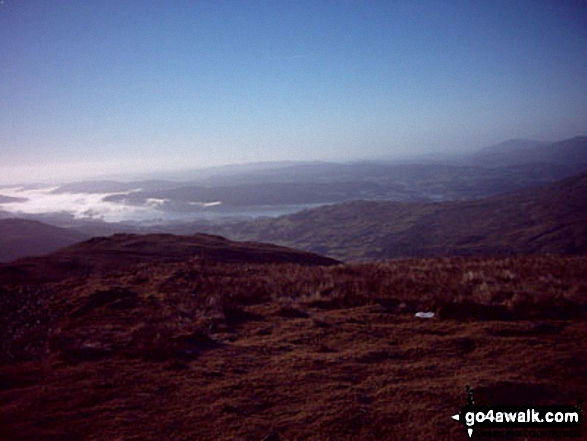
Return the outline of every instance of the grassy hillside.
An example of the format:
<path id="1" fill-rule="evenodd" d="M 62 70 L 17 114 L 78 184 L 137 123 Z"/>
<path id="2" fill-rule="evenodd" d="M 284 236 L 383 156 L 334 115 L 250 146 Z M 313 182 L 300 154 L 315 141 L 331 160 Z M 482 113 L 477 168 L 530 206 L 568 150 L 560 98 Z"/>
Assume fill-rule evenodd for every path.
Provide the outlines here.
<path id="1" fill-rule="evenodd" d="M 266 219 L 223 226 L 207 227 L 211 231 L 236 239 L 261 240 L 308 250 L 346 261 L 407 257 L 424 257 L 462 255 L 559 254 L 585 254 L 587 250 L 587 174 L 582 174 L 547 186 L 480 200 L 436 203 L 407 203 L 375 201 L 358 201 L 318 208 L 274 219 Z"/>
<path id="2" fill-rule="evenodd" d="M 278 264 L 225 263 L 201 258 L 165 263 L 153 259 L 107 275 L 85 275 L 55 283 L 32 285 L 0 284 L 0 431 L 5 440 L 55 439 L 80 440 L 124 439 L 263 440 L 311 439 L 316 440 L 466 440 L 465 429 L 450 418 L 466 402 L 465 385 L 473 385 L 477 404 L 575 404 L 587 395 L 585 339 L 587 335 L 587 257 L 549 257 L 521 258 L 461 258 L 396 261 L 359 265 L 311 266 L 288 263 Z M 416 311 L 435 311 L 434 319 L 415 318 Z"/>

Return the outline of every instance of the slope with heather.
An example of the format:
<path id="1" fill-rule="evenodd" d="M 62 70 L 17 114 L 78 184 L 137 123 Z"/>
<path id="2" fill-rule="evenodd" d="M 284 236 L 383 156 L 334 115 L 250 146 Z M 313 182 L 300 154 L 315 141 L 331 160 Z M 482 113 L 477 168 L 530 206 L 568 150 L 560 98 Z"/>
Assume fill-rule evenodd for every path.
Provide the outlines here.
<path id="1" fill-rule="evenodd" d="M 575 404 L 587 395 L 584 343 L 587 334 L 587 257 L 542 257 L 516 258 L 463 258 L 393 261 L 378 264 L 313 266 L 285 263 L 229 263 L 199 258 L 179 262 L 147 261 L 107 275 L 90 274 L 53 283 L 0 286 L 0 432 L 6 440 L 52 439 L 85 440 L 117 439 L 270 440 L 306 439 L 321 440 L 461 440 L 467 438 L 463 427 L 450 418 L 466 402 L 465 385 L 473 385 L 477 404 Z M 434 319 L 421 320 L 413 316 L 416 311 L 435 311 Z"/>

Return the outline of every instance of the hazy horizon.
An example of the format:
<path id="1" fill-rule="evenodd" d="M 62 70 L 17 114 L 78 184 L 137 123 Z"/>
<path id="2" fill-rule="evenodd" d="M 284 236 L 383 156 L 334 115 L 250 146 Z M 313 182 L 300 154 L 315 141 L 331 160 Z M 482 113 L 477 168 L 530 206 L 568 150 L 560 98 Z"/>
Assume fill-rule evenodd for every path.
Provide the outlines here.
<path id="1" fill-rule="evenodd" d="M 587 4 L 583 1 L 530 1 L 479 3 L 311 1 L 286 2 L 184 1 L 165 3 L 152 1 L 35 3 L 6 0 L 0 7 L 0 184 L 56 180 L 67 181 L 79 179 L 267 161 L 346 161 L 377 158 L 395 158 L 469 151 L 517 137 L 553 141 L 587 133 Z"/>
<path id="2" fill-rule="evenodd" d="M 223 162 L 204 165 L 190 164 L 185 161 L 179 163 L 170 161 L 138 160 L 90 162 L 77 162 L 73 163 L 63 162 L 57 164 L 6 166 L 0 166 L 0 189 L 24 186 L 29 187 L 37 184 L 48 187 L 77 182 L 108 180 L 124 182 L 131 182 L 147 180 L 161 180 L 183 182 L 200 179 L 201 175 L 215 174 L 225 169 L 239 169 L 246 170 L 251 167 L 289 163 L 293 164 L 330 163 L 340 164 L 367 163 L 420 163 L 430 161 L 442 162 L 442 158 L 457 158 L 464 154 L 472 153 L 510 142 L 523 141 L 549 143 L 563 140 L 532 139 L 519 137 L 502 140 L 494 144 L 484 144 L 476 148 L 464 149 L 451 149 L 434 152 L 426 151 L 409 154 L 392 156 L 383 154 L 378 156 L 356 156 L 351 158 L 301 159 L 282 158 L 271 160 L 260 158 L 256 161 L 242 162 Z M 578 134 L 567 139 L 584 135 Z"/>

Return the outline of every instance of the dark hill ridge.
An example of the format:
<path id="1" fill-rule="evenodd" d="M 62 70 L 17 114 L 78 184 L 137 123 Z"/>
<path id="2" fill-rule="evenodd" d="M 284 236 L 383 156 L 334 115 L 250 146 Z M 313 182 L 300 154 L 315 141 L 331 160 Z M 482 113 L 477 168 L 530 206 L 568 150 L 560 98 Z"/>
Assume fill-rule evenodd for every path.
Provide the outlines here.
<path id="1" fill-rule="evenodd" d="M 116 234 L 109 237 L 96 237 L 60 250 L 47 256 L 20 259 L 10 264 L 0 265 L 0 282 L 47 281 L 58 281 L 69 277 L 86 275 L 94 273 L 106 274 L 123 270 L 132 265 L 143 263 L 165 263 L 186 261 L 192 258 L 201 258 L 226 263 L 295 263 L 306 265 L 332 265 L 340 263 L 333 259 L 306 252 L 291 249 L 276 245 L 253 242 L 234 242 L 219 236 L 200 234 L 189 236 L 180 236 L 168 234 L 150 234 L 146 235 L 128 234 Z"/>
<path id="2" fill-rule="evenodd" d="M 220 236 L 205 234 L 196 234 L 189 236 L 181 236 L 169 234 L 116 234 L 109 237 L 97 237 L 61 250 L 53 255 L 57 257 L 68 256 L 74 256 L 78 257 L 88 255 L 93 259 L 103 258 L 110 263 L 110 256 L 117 260 L 116 264 L 125 263 L 166 261 L 171 262 L 184 260 L 188 258 L 198 257 L 226 263 L 295 263 L 318 264 L 337 264 L 335 260 L 316 255 L 271 244 L 255 242 L 234 242 Z"/>
<path id="3" fill-rule="evenodd" d="M 0 194 L 0 203 L 20 202 L 22 202 L 26 201 L 26 198 L 24 198 L 8 196 Z"/>
<path id="4" fill-rule="evenodd" d="M 11 219 L 0 219 L 0 262 L 5 262 L 13 260 L 26 255 L 30 256 L 43 255 L 57 250 L 88 238 L 88 235 L 75 230 L 57 227 L 36 221 L 23 219 L 9 218 Z"/>
<path id="5" fill-rule="evenodd" d="M 407 257 L 425 257 L 459 255 L 562 254 L 587 254 L 587 174 L 582 174 L 547 186 L 479 200 L 435 203 L 411 203 L 368 201 L 358 201 L 322 207 L 283 217 L 209 228 L 208 231 L 241 240 L 261 240 L 307 250 L 349 261 Z"/>
<path id="6" fill-rule="evenodd" d="M 587 136 L 579 136 L 552 143 L 548 143 L 528 140 L 512 140 L 493 146 L 485 148 L 473 154 L 470 158 L 473 163 L 483 166 L 490 166 L 494 167 L 536 163 L 544 163 L 565 165 L 574 167 L 578 170 L 584 169 L 585 164 L 587 164 Z"/>

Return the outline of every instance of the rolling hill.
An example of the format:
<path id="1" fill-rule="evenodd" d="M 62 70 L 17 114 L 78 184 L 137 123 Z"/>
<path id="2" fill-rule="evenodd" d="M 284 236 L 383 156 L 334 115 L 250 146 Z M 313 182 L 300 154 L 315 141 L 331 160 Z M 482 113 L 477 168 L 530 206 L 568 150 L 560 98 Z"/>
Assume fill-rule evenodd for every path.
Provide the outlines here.
<path id="1" fill-rule="evenodd" d="M 22 258 L 9 264 L 0 264 L 0 282 L 33 282 L 58 281 L 68 277 L 96 274 L 103 275 L 121 271 L 138 264 L 179 262 L 196 258 L 200 258 L 227 263 L 282 263 L 286 262 L 310 265 L 329 265 L 338 264 L 336 260 L 318 255 L 269 244 L 250 242 L 233 242 L 222 237 L 203 234 L 188 236 L 180 236 L 168 234 L 150 234 L 146 235 L 128 234 L 116 234 L 109 237 L 98 237 L 64 248 L 49 255 L 40 257 Z"/>
<path id="2" fill-rule="evenodd" d="M 36 221 L 23 219 L 8 218 L 10 219 L 0 219 L 0 262 L 7 262 L 25 256 L 30 256 L 43 255 L 73 244 L 88 238 L 88 235 L 76 230 L 61 228 Z"/>
<path id="3" fill-rule="evenodd" d="M 546 186 L 479 200 L 432 203 L 409 203 L 374 201 L 356 201 L 323 207 L 273 219 L 264 219 L 221 226 L 206 226 L 204 230 L 239 240 L 260 240 L 303 249 L 347 261 L 375 260 L 389 258 L 464 255 L 559 254 L 586 254 L 587 247 L 587 173 Z"/>

